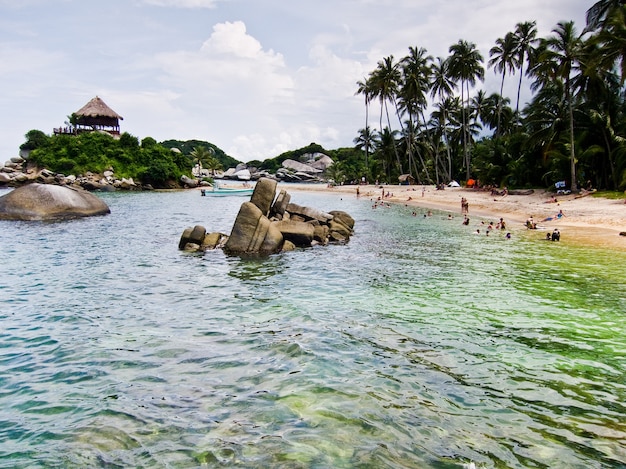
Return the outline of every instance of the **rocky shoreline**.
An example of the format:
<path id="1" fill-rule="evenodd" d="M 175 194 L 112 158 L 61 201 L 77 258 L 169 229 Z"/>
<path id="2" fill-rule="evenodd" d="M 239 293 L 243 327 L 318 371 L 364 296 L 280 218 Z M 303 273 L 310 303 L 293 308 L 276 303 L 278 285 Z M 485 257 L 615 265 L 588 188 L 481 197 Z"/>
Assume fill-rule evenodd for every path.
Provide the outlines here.
<path id="1" fill-rule="evenodd" d="M 117 178 L 111 167 L 102 174 L 88 172 L 83 175 L 76 176 L 56 173 L 44 168 L 39 168 L 31 164 L 25 159 L 21 157 L 13 157 L 2 166 L 0 168 L 0 186 L 17 187 L 31 183 L 50 184 L 74 187 L 79 187 L 89 191 L 102 191 L 127 190 L 131 191 L 136 190 L 153 190 L 153 186 L 137 184 L 132 178 Z"/>

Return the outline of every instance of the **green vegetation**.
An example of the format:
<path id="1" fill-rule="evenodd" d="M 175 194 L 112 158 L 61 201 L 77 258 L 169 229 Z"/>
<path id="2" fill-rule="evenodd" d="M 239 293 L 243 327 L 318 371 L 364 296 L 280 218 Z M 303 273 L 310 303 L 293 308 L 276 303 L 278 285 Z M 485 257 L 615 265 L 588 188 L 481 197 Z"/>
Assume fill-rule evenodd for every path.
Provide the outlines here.
<path id="1" fill-rule="evenodd" d="M 410 47 L 408 55 L 398 60 L 391 56 L 383 58 L 364 80 L 357 83 L 356 93 L 363 96 L 366 108 L 365 127 L 359 131 L 355 143 L 362 152 L 369 178 L 395 183 L 400 174 L 411 173 L 418 182 L 436 183 L 475 178 L 483 183 L 510 187 L 545 186 L 564 180 L 574 190 L 588 185 L 603 189 L 626 190 L 626 114 L 624 82 L 626 78 L 626 8 L 620 0 L 600 0 L 587 11 L 587 26 L 580 35 L 572 22 L 559 22 L 548 37 L 538 39 L 535 21 L 517 23 L 515 30 L 498 39 L 490 51 L 487 66 L 500 76 L 500 92 L 488 95 L 480 89 L 470 96 L 470 87 L 484 80 L 486 62 L 473 43 L 461 39 L 449 48 L 449 57 L 432 58 L 424 48 Z M 523 78 L 529 79 L 533 94 L 529 103 L 520 110 L 520 93 Z M 519 76 L 514 97 L 503 96 L 504 84 L 515 71 Z M 379 107 L 378 129 L 373 131 L 368 122 L 371 107 Z"/>
<path id="2" fill-rule="evenodd" d="M 76 135 L 57 135 L 49 136 L 39 130 L 31 130 L 25 136 L 27 141 L 19 148 L 31 151 L 29 160 L 37 165 L 58 173 L 80 175 L 88 172 L 101 173 L 112 167 L 117 177 L 131 177 L 143 184 L 150 184 L 157 188 L 175 185 L 182 175 L 189 175 L 194 164 L 200 164 L 204 169 L 215 170 L 222 169 L 222 160 L 228 165 L 235 165 L 239 162 L 224 154 L 222 150 L 209 143 L 197 141 L 183 142 L 172 140 L 160 144 L 150 137 L 144 138 L 140 143 L 137 137 L 124 132 L 118 140 L 106 133 L 96 132 L 87 132 Z M 171 150 L 175 148 L 181 151 Z"/>
<path id="3" fill-rule="evenodd" d="M 112 167 L 117 177 L 131 177 L 145 184 L 151 184 L 156 187 L 166 187 L 174 181 L 178 181 L 183 174 L 189 174 L 192 165 L 190 157 L 173 151 L 159 144 L 152 137 L 146 137 L 140 144 L 137 138 L 127 133 L 122 134 L 118 140 L 105 133 L 95 132 L 87 132 L 76 135 L 56 135 L 48 137 L 40 131 L 32 130 L 26 134 L 27 141 L 20 148 L 31 150 L 30 160 L 39 166 L 47 168 L 54 172 L 79 175 L 89 172 L 101 173 Z"/>
<path id="4" fill-rule="evenodd" d="M 236 167 L 241 162 L 225 154 L 224 151 L 218 147 L 206 141 L 194 140 L 185 141 L 175 140 L 167 140 L 160 143 L 167 148 L 176 148 L 186 155 L 191 155 L 195 151 L 200 151 L 207 150 L 216 161 L 211 163 L 211 165 L 216 166 L 214 169 L 224 168 Z M 204 168 L 213 169 L 207 166 L 202 165 Z"/>

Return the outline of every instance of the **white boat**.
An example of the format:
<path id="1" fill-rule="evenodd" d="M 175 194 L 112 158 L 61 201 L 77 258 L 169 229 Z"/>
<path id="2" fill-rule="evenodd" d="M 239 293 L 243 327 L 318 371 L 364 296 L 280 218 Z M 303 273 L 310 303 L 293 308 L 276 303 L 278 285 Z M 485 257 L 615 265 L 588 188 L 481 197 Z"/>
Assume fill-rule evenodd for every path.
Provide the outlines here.
<path id="1" fill-rule="evenodd" d="M 208 188 L 201 188 L 201 196 L 251 196 L 253 193 L 255 187 L 235 187 L 221 186 L 216 182 L 212 187 Z"/>

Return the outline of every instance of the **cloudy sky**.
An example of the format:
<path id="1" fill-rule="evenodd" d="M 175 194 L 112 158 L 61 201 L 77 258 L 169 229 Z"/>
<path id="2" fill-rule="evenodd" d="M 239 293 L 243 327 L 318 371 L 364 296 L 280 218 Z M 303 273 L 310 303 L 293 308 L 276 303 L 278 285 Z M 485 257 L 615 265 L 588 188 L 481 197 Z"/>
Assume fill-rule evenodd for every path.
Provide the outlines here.
<path id="1" fill-rule="evenodd" d="M 595 0 L 130 0 L 0 0 L 0 162 L 15 156 L 27 130 L 38 129 L 50 134 L 96 94 L 124 118 L 121 129 L 141 138 L 150 136 L 159 141 L 170 139 L 210 141 L 238 160 L 264 159 L 315 142 L 330 149 L 353 145 L 353 140 L 364 123 L 363 96 L 355 96 L 356 82 L 365 78 L 379 60 L 390 55 L 400 58 L 407 54 L 409 46 L 424 47 L 433 56 L 447 57 L 449 46 L 462 39 L 476 43 L 486 60 L 495 40 L 513 30 L 517 22 L 536 20 L 540 36 L 547 36 L 560 20 L 573 20 L 582 31 L 586 11 Z M 499 91 L 499 78 L 489 69 L 482 87 L 487 92 Z M 514 97 L 515 82 L 511 79 L 504 93 Z"/>

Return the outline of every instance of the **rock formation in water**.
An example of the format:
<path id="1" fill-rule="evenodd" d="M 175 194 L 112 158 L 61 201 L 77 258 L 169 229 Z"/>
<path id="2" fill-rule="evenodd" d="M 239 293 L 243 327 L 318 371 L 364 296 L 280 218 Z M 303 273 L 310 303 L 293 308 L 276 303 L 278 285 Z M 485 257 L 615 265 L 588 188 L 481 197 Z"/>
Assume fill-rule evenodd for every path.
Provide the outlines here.
<path id="1" fill-rule="evenodd" d="M 58 220 L 109 214 L 110 210 L 107 204 L 99 198 L 86 190 L 61 186 L 34 183 L 17 188 L 0 198 L 0 219 L 11 220 Z"/>
<path id="2" fill-rule="evenodd" d="M 205 228 L 200 225 L 184 230 L 179 243 L 179 249 L 189 251 L 204 251 L 208 249 L 223 248 L 225 252 L 232 255 L 251 254 L 270 254 L 293 249 L 297 247 L 309 247 L 317 244 L 340 243 L 348 242 L 354 227 L 354 220 L 348 213 L 341 211 L 324 212 L 319 210 L 290 203 L 291 196 L 282 189 L 276 197 L 276 180 L 263 178 L 258 181 L 250 201 L 242 204 L 229 236 L 221 233 L 207 233 Z"/>

